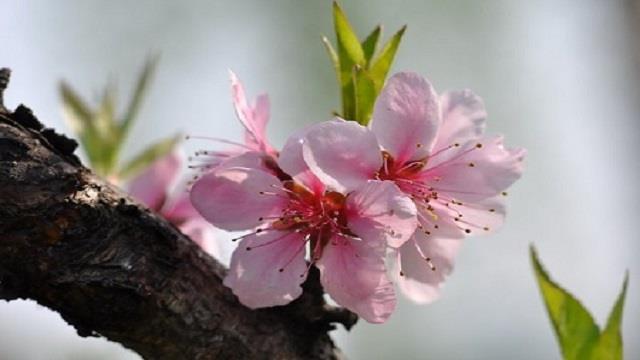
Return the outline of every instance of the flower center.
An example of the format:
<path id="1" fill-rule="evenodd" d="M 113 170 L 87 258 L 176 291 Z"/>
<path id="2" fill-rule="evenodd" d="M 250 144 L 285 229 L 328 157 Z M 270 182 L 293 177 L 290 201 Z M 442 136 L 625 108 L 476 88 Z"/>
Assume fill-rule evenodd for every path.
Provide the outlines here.
<path id="1" fill-rule="evenodd" d="M 328 191 L 321 194 L 315 193 L 293 180 L 285 180 L 279 188 L 287 193 L 288 204 L 283 210 L 281 215 L 276 218 L 261 218 L 260 221 L 270 221 L 267 227 L 259 231 L 275 230 L 284 231 L 294 231 L 303 234 L 306 240 L 311 242 L 312 261 L 319 259 L 323 248 L 335 234 L 341 234 L 347 236 L 355 236 L 348 230 L 345 210 L 346 196 L 338 192 Z"/>

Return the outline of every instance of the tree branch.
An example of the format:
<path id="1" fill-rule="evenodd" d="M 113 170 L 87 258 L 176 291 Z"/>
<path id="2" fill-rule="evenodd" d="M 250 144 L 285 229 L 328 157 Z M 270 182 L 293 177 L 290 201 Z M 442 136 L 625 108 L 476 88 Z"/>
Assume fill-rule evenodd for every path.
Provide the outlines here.
<path id="1" fill-rule="evenodd" d="M 115 187 L 103 181 L 83 166 L 73 153 L 77 145 L 74 141 L 43 127 L 27 107 L 19 106 L 13 114 L 3 110 L 0 86 L 0 260 L 0 299 L 10 300 L 20 298 L 32 299 L 56 311 L 83 336 L 102 336 L 120 343 L 149 359 L 337 359 L 342 357 L 327 333 L 337 321 L 349 329 L 358 319 L 349 311 L 329 307 L 323 299 L 317 271 L 313 270 L 304 286 L 304 294 L 288 306 L 253 311 L 239 304 L 235 296 L 221 283 L 226 270 L 164 219 L 140 205 Z"/>

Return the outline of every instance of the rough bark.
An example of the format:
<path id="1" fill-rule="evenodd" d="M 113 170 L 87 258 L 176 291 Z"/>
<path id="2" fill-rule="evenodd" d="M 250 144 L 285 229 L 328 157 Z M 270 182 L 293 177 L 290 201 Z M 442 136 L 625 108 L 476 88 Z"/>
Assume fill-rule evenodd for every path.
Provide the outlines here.
<path id="1" fill-rule="evenodd" d="M 149 359 L 337 359 L 342 357 L 327 333 L 337 321 L 349 327 L 355 323 L 355 315 L 345 310 L 329 307 L 324 301 L 316 270 L 309 276 L 303 296 L 287 306 L 253 311 L 244 307 L 222 283 L 225 270 L 218 262 L 207 255 L 173 226 L 85 168 L 73 153 L 77 145 L 74 141 L 43 127 L 26 107 L 21 106 L 11 113 L 2 106 L 0 88 L 0 299 L 11 300 L 20 298 L 31 299 L 56 311 L 83 336 L 102 336 L 120 343 Z"/>

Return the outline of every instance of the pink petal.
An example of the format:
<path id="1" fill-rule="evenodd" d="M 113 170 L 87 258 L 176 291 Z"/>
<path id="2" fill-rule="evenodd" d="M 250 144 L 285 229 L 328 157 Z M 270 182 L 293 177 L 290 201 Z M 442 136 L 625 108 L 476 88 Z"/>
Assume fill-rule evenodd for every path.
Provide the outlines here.
<path id="1" fill-rule="evenodd" d="M 400 249 L 398 268 L 394 270 L 400 290 L 410 299 L 418 303 L 428 303 L 436 300 L 439 296 L 441 285 L 453 269 L 454 259 L 462 243 L 462 240 L 427 237 L 417 232 L 413 240 L 406 242 Z M 424 257 L 429 257 L 430 264 Z"/>
<path id="2" fill-rule="evenodd" d="M 259 234 L 246 237 L 242 240 L 232 256 L 229 272 L 224 280 L 224 284 L 231 288 L 242 304 L 253 309 L 287 304 L 301 295 L 302 291 L 301 285 L 306 278 L 305 243 L 304 236 L 296 232 L 282 231 L 266 231 Z"/>
<path id="3" fill-rule="evenodd" d="M 261 152 L 253 151 L 248 151 L 238 155 L 232 156 L 221 162 L 216 168 L 218 169 L 238 167 L 254 169 L 270 172 L 272 171 L 265 165 L 266 157 L 268 156 Z"/>
<path id="4" fill-rule="evenodd" d="M 187 236 L 197 244 L 207 253 L 213 257 L 219 257 L 221 253 L 218 242 L 215 236 L 215 231 L 214 227 L 202 218 L 194 218 L 183 223 L 179 227 L 180 231 Z"/>
<path id="5" fill-rule="evenodd" d="M 523 171 L 523 160 L 526 153 L 524 149 L 505 149 L 501 137 L 491 139 L 487 138 L 471 141 L 449 151 L 455 151 L 455 155 L 443 162 L 432 161 L 430 167 L 421 174 L 426 181 L 430 179 L 439 179 L 433 185 L 434 191 L 462 201 L 474 202 L 498 195 L 507 188 L 520 177 Z"/>
<path id="6" fill-rule="evenodd" d="M 186 189 L 176 190 L 177 195 L 171 196 L 172 200 L 166 201 L 161 211 L 162 215 L 167 219 L 173 222 L 182 222 L 194 218 L 201 218 L 201 217 L 197 210 L 193 206 L 189 194 Z"/>
<path id="7" fill-rule="evenodd" d="M 244 88 L 237 76 L 231 71 L 229 71 L 232 88 L 232 97 L 237 117 L 246 129 L 245 140 L 247 145 L 256 151 L 269 152 L 273 151 L 266 139 L 266 125 L 269 119 L 270 106 L 267 95 L 262 95 L 257 98 L 255 106 L 251 106 L 247 100 Z"/>
<path id="8" fill-rule="evenodd" d="M 346 121 L 339 119 L 315 124 L 307 133 L 304 139 L 303 150 L 304 159 L 313 173 L 324 183 L 333 190 L 345 193 L 361 186 L 369 179 L 373 179 L 382 164 L 382 158 L 376 137 L 370 130 L 352 121 Z"/>
<path id="9" fill-rule="evenodd" d="M 274 176 L 261 170 L 245 168 L 230 168 L 211 172 L 196 181 L 191 191 L 191 200 L 194 206 L 204 218 L 217 227 L 231 231 L 249 229 L 259 225 L 261 217 L 277 216 L 286 205 L 287 201 L 286 193 L 282 190 L 280 181 Z"/>
<path id="10" fill-rule="evenodd" d="M 350 194 L 347 198 L 347 220 L 349 228 L 361 238 L 366 240 L 386 243 L 392 247 L 399 247 L 411 237 L 417 228 L 416 207 L 412 200 L 398 189 L 395 184 L 389 181 L 375 181 L 371 180 L 362 187 Z"/>
<path id="11" fill-rule="evenodd" d="M 324 184 L 312 173 L 303 157 L 303 145 L 304 139 L 311 126 L 307 126 L 291 135 L 280 153 L 278 159 L 278 164 L 280 168 L 297 182 L 303 185 L 316 194 L 322 194 L 324 191 Z"/>
<path id="12" fill-rule="evenodd" d="M 422 159 L 430 153 L 440 124 L 439 105 L 438 98 L 434 89 L 426 79 L 414 73 L 398 73 L 390 78 L 379 96 L 375 104 L 371 128 L 378 138 L 381 146 L 387 151 L 399 162 Z"/>
<path id="13" fill-rule="evenodd" d="M 373 243 L 368 243 L 364 241 L 335 235 L 323 249 L 322 257 L 315 263 L 321 273 L 321 282 L 326 292 L 340 305 L 356 313 L 368 322 L 375 323 L 381 323 L 387 320 L 395 308 L 396 299 L 392 283 L 388 280 L 384 263 L 385 249 L 385 244 L 381 242 Z"/>
<path id="14" fill-rule="evenodd" d="M 276 153 L 275 149 L 268 143 L 266 132 L 266 126 L 268 122 L 270 114 L 270 104 L 268 96 L 265 93 L 257 97 L 254 107 L 252 108 L 253 112 L 252 126 L 253 131 L 245 130 L 245 143 L 249 146 L 253 148 L 269 155 L 275 155 Z"/>
<path id="15" fill-rule="evenodd" d="M 167 193 L 175 183 L 179 175 L 183 161 L 182 157 L 179 151 L 175 150 L 167 155 L 157 160 L 149 167 L 130 181 L 128 188 L 128 192 L 151 209 L 159 211 L 166 199 Z"/>
<path id="16" fill-rule="evenodd" d="M 437 151 L 453 144 L 458 143 L 462 144 L 472 140 L 478 139 L 484 132 L 487 114 L 482 99 L 469 90 L 446 92 L 440 98 L 442 113 L 442 124 L 439 130 L 436 143 L 433 151 Z"/>

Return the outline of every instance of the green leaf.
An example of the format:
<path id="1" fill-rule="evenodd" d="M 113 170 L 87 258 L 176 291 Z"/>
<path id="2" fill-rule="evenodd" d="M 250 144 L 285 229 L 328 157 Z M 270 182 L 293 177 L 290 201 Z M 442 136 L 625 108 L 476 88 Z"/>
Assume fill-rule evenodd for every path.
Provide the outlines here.
<path id="1" fill-rule="evenodd" d="M 138 77 L 135 89 L 133 93 L 133 96 L 129 103 L 121 125 L 121 129 L 122 133 L 126 134 L 136 117 L 140 109 L 143 100 L 149 87 L 152 78 L 155 73 L 159 59 L 159 56 L 153 56 L 148 58 L 141 73 Z"/>
<path id="2" fill-rule="evenodd" d="M 124 141 L 128 132 L 139 112 L 143 100 L 145 96 L 158 64 L 159 56 L 151 56 L 146 62 L 142 71 L 138 77 L 136 87 L 133 93 L 133 96 L 128 106 L 120 127 L 121 137 L 120 141 Z"/>
<path id="3" fill-rule="evenodd" d="M 368 66 L 371 60 L 377 49 L 378 45 L 382 32 L 382 26 L 378 25 L 367 37 L 361 44 L 364 54 L 367 66 Z"/>
<path id="4" fill-rule="evenodd" d="M 565 360 L 623 360 L 623 345 L 621 327 L 623 310 L 628 284 L 628 272 L 625 276 L 622 289 L 612 310 L 604 330 L 600 331 L 591 315 L 578 300 L 552 280 L 539 261 L 535 248 L 531 245 L 530 253 L 537 280 L 550 318 L 558 340 Z"/>
<path id="5" fill-rule="evenodd" d="M 101 148 L 98 156 L 100 157 L 103 169 L 107 175 L 112 173 L 116 165 L 121 144 L 120 139 L 120 132 L 115 113 L 115 99 L 116 95 L 114 86 L 110 85 L 105 88 L 98 112 L 94 114 L 94 122 L 101 139 Z"/>
<path id="6" fill-rule="evenodd" d="M 342 116 L 346 119 L 355 119 L 355 112 L 356 108 L 355 101 L 355 91 L 352 74 L 355 65 L 365 66 L 365 59 L 362 47 L 345 14 L 335 1 L 333 7 L 334 23 L 337 40 L 337 51 L 340 73 L 339 80 L 341 91 L 343 109 Z"/>
<path id="7" fill-rule="evenodd" d="M 623 356 L 623 343 L 621 329 L 622 317 L 624 304 L 628 285 L 628 272 L 625 276 L 622 289 L 610 314 L 606 326 L 602 332 L 598 341 L 593 350 L 591 357 L 592 360 L 622 360 Z"/>
<path id="8" fill-rule="evenodd" d="M 80 134 L 88 129 L 92 127 L 91 120 L 93 115 L 91 111 L 84 101 L 67 83 L 63 81 L 59 85 L 59 89 L 61 96 L 65 113 L 68 113 L 68 116 L 65 116 L 65 120 L 75 133 Z"/>
<path id="9" fill-rule="evenodd" d="M 353 80 L 355 87 L 355 102 L 356 106 L 354 119 L 363 126 L 367 125 L 371 117 L 377 95 L 374 83 L 367 71 L 359 66 L 354 67 Z"/>
<path id="10" fill-rule="evenodd" d="M 341 83 L 340 72 L 340 64 L 339 60 L 338 55 L 335 50 L 326 36 L 322 36 L 322 41 L 325 48 L 329 56 L 337 76 L 338 83 Z"/>
<path id="11" fill-rule="evenodd" d="M 122 169 L 119 174 L 119 178 L 126 179 L 132 177 L 143 170 L 155 161 L 171 152 L 182 139 L 182 135 L 176 135 L 173 137 L 167 138 L 152 144 L 127 163 Z"/>
<path id="12" fill-rule="evenodd" d="M 385 45 L 370 67 L 371 76 L 376 85 L 376 91 L 379 93 L 383 86 L 384 82 L 393 62 L 396 53 L 403 36 L 406 30 L 406 26 L 403 26 Z"/>
<path id="13" fill-rule="evenodd" d="M 102 158 L 103 142 L 100 134 L 94 123 L 94 115 L 87 104 L 84 101 L 67 83 L 61 82 L 59 86 L 60 96 L 61 94 L 64 116 L 64 120 L 76 134 L 84 148 L 86 154 L 91 165 L 99 174 L 103 174 L 102 169 Z"/>
<path id="14" fill-rule="evenodd" d="M 333 5 L 334 25 L 338 43 L 338 53 L 340 58 L 348 59 L 353 64 L 365 65 L 365 56 L 361 45 L 346 16 L 338 4 L 334 1 Z"/>
<path id="15" fill-rule="evenodd" d="M 535 248 L 531 245 L 530 254 L 538 284 L 559 343 L 565 360 L 584 359 L 588 359 L 593 347 L 598 340 L 599 334 L 599 330 L 594 320 L 591 315 L 578 300 L 552 280 L 539 261 Z"/>

